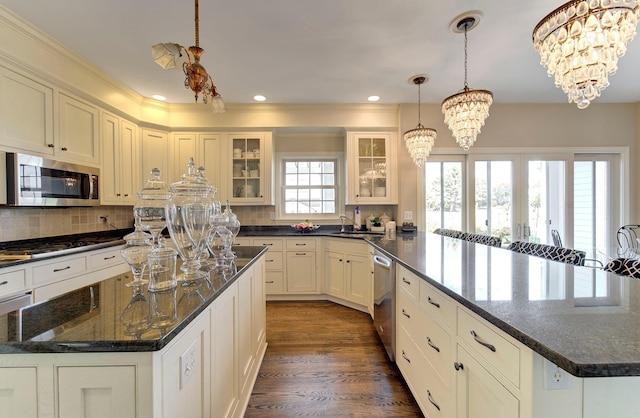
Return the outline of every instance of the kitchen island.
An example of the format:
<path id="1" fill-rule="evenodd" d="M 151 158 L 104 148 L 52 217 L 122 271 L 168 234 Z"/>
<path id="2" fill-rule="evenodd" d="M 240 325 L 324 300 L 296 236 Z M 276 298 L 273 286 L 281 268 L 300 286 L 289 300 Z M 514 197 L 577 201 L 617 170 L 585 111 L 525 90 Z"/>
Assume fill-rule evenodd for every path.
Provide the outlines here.
<path id="1" fill-rule="evenodd" d="M 476 416 L 473 411 L 483 410 L 486 416 L 517 417 L 640 417 L 640 310 L 640 280 L 606 273 L 602 270 L 560 263 L 507 250 L 438 235 L 418 233 L 414 235 L 398 235 L 392 240 L 385 237 L 368 238 L 369 242 L 398 262 L 396 322 L 396 362 L 426 415 L 458 417 Z"/>
<path id="2" fill-rule="evenodd" d="M 130 274 L 121 274 L 50 300 L 0 317 L 0 392 L 12 394 L 0 406 L 0 417 L 143 417 L 242 416 L 266 348 L 265 325 L 264 264 L 262 247 L 236 248 L 236 271 L 226 275 L 214 274 L 192 286 L 180 286 L 172 291 L 149 294 L 146 290 L 138 295 L 124 284 L 132 280 Z M 154 314 L 148 329 L 132 328 L 130 322 L 136 315 L 130 315 L 140 304 L 140 298 L 160 302 L 171 313 L 160 322 L 154 322 Z"/>

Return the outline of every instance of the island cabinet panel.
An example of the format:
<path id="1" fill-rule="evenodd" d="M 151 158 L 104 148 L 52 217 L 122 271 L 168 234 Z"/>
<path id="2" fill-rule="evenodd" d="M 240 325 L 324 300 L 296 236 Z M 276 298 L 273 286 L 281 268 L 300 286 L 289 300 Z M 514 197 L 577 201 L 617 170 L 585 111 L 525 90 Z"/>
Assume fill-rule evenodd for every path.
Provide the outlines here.
<path id="1" fill-rule="evenodd" d="M 0 369 L 0 417 L 9 417 L 36 418 L 38 414 L 37 371 L 36 367 L 12 367 Z"/>
<path id="2" fill-rule="evenodd" d="M 137 417 L 136 408 L 136 367 L 123 365 L 98 367 L 94 366 L 61 366 L 57 368 L 58 394 L 58 416 L 68 418 L 133 418 Z"/>

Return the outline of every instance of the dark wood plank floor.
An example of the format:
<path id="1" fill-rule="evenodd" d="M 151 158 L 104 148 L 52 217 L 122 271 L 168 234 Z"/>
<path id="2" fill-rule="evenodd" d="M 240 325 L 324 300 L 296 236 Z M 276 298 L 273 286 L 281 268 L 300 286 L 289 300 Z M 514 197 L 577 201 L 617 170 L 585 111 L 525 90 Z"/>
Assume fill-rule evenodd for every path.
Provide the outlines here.
<path id="1" fill-rule="evenodd" d="M 246 411 L 245 417 L 340 416 L 422 417 L 421 413 L 395 365 L 389 361 L 376 333 L 369 315 L 329 302 L 267 302 L 267 334 L 268 348 Z"/>

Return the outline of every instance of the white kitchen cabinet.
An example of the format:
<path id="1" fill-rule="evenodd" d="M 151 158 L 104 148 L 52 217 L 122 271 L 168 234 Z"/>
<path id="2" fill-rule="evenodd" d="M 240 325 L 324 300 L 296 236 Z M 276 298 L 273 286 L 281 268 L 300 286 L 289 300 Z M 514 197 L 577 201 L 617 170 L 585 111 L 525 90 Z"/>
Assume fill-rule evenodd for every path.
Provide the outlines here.
<path id="1" fill-rule="evenodd" d="M 225 172 L 225 162 L 223 158 L 222 134 L 216 133 L 198 133 L 190 132 L 184 133 L 178 132 L 172 134 L 173 142 L 173 165 L 174 169 L 173 176 L 174 181 L 178 181 L 186 171 L 188 161 L 190 157 L 194 157 L 195 165 L 205 167 L 207 178 L 211 184 L 217 188 L 216 199 L 225 202 L 228 198 L 224 189 L 224 185 L 223 175 Z"/>
<path id="2" fill-rule="evenodd" d="M 101 205 L 134 205 L 138 197 L 137 192 L 141 186 L 139 164 L 139 148 L 138 129 L 136 125 L 126 120 L 104 112 L 101 119 L 102 145 L 102 169 L 100 178 L 101 184 Z"/>
<path id="3" fill-rule="evenodd" d="M 370 310 L 373 302 L 372 288 L 373 284 L 373 272 L 369 250 L 369 245 L 363 241 L 347 239 L 338 239 L 324 238 L 324 262 L 325 266 L 324 279 L 324 288 L 326 293 Z"/>
<path id="4" fill-rule="evenodd" d="M 0 368 L 0 417 L 38 418 L 37 367 L 11 367 L 9 368 Z"/>
<path id="5" fill-rule="evenodd" d="M 284 239 L 280 238 L 265 237 L 261 238 L 254 238 L 251 245 L 256 246 L 267 246 L 268 250 L 264 257 L 266 271 L 265 278 L 265 287 L 267 295 L 279 295 L 285 293 L 285 270 Z"/>
<path id="6" fill-rule="evenodd" d="M 316 269 L 316 255 L 315 251 L 287 251 L 286 256 L 286 284 L 287 292 L 296 294 L 307 293 L 319 293 L 317 288 Z"/>
<path id="7" fill-rule="evenodd" d="M 136 418 L 136 366 L 112 365 L 107 367 L 95 366 L 63 366 L 57 367 L 57 378 L 58 416 L 68 418 L 84 418 L 88 416 L 99 418 Z"/>
<path id="8" fill-rule="evenodd" d="M 169 157 L 171 151 L 169 136 L 167 132 L 160 131 L 143 128 L 141 136 L 140 159 L 141 178 L 145 181 L 149 178 L 152 169 L 157 168 L 161 170 L 161 179 L 168 184 L 180 179 L 173 179 Z M 182 169 L 183 174 L 186 170 L 186 164 Z"/>
<path id="9" fill-rule="evenodd" d="M 250 133 L 238 133 L 226 134 L 225 144 L 227 160 L 231 164 L 226 167 L 225 197 L 234 205 L 273 205 L 272 186 L 272 132 L 252 132 Z"/>
<path id="10" fill-rule="evenodd" d="M 396 150 L 398 146 L 397 141 L 397 134 L 393 132 L 348 132 L 347 139 L 347 204 L 394 204 L 398 201 L 396 170 L 397 159 Z"/>
<path id="11" fill-rule="evenodd" d="M 29 78 L 0 66 L 0 143 L 4 146 L 20 151 L 32 152 L 51 157 L 54 153 L 54 137 L 53 88 L 34 78 Z"/>
<path id="12" fill-rule="evenodd" d="M 57 159 L 74 162 L 88 163 L 97 165 L 100 163 L 99 146 L 99 109 L 76 98 L 64 93 L 59 93 L 59 124 L 58 143 L 56 146 L 54 154 Z"/>
<path id="13" fill-rule="evenodd" d="M 16 266 L 4 269 L 0 273 L 0 297 L 5 298 L 13 295 L 24 294 L 28 287 L 27 276 L 27 272 L 25 266 Z"/>

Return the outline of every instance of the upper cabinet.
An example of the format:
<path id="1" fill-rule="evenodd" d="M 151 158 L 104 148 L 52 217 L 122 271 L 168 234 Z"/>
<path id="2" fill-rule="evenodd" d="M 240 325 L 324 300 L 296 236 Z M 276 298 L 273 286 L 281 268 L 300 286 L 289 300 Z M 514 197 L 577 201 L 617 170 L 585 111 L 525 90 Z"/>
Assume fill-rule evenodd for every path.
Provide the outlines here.
<path id="1" fill-rule="evenodd" d="M 227 197 L 233 205 L 273 205 L 272 188 L 272 132 L 253 132 L 247 133 L 226 134 L 226 160 L 230 163 L 226 169 L 227 175 Z"/>
<path id="2" fill-rule="evenodd" d="M 99 164 L 99 145 L 97 141 L 98 135 L 98 125 L 99 112 L 97 108 L 68 95 L 61 93 L 59 95 L 59 128 L 58 143 L 55 147 L 54 155 L 63 160 L 95 164 Z"/>
<path id="3" fill-rule="evenodd" d="M 173 160 L 174 172 L 173 181 L 178 181 L 186 171 L 189 158 L 193 157 L 196 165 L 204 167 L 206 171 L 207 180 L 217 189 L 216 198 L 223 202 L 227 199 L 227 195 L 223 179 L 224 167 L 222 136 L 220 133 L 178 133 L 172 133 L 173 141 Z"/>
<path id="4" fill-rule="evenodd" d="M 347 204 L 397 204 L 396 151 L 397 143 L 397 135 L 393 132 L 349 132 L 347 139 L 347 181 L 348 185 Z"/>
<path id="5" fill-rule="evenodd" d="M 101 119 L 102 145 L 102 169 L 100 178 L 101 184 L 101 204 L 132 205 L 136 203 L 138 187 L 140 183 L 139 162 L 138 164 L 139 154 L 138 150 L 139 146 L 138 129 L 136 125 L 126 120 L 104 112 Z"/>
<path id="6" fill-rule="evenodd" d="M 53 128 L 54 124 L 53 107 L 53 89 L 40 82 L 23 76 L 0 66 L 0 144 L 21 150 L 53 156 L 54 152 L 54 135 Z"/>
<path id="7" fill-rule="evenodd" d="M 169 185 L 171 182 L 176 181 L 173 177 L 169 158 L 171 147 L 170 138 L 167 132 L 143 128 L 141 135 L 141 158 L 139 159 L 141 171 L 142 179 L 137 189 L 141 188 L 150 177 L 150 173 L 153 168 L 158 168 L 161 172 L 161 179 Z"/>

